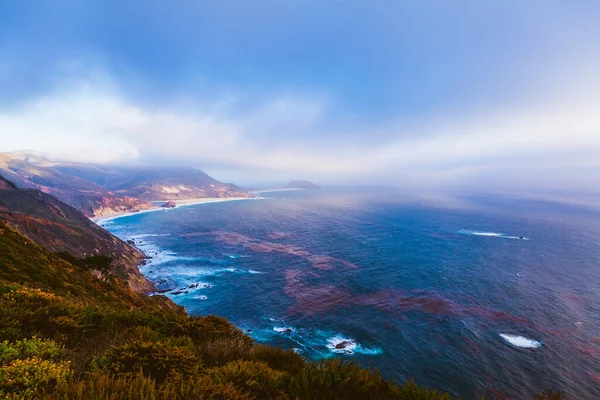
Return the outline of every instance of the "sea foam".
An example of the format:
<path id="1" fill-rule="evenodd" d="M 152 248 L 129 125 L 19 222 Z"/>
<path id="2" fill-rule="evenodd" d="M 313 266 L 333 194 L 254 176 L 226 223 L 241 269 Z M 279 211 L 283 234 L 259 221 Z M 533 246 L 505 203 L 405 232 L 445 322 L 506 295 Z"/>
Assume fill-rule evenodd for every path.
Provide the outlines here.
<path id="1" fill-rule="evenodd" d="M 459 234 L 468 235 L 488 237 L 493 237 L 507 239 L 529 240 L 528 238 L 521 236 L 510 236 L 504 233 L 487 231 L 481 231 L 467 230 L 463 229 L 458 231 Z"/>
<path id="2" fill-rule="evenodd" d="M 333 353 L 342 354 L 347 354 L 349 355 L 354 354 L 375 355 L 383 353 L 382 349 L 374 347 L 375 348 L 366 348 L 362 346 L 357 342 L 353 339 L 345 337 L 341 335 L 335 335 L 335 336 L 328 338 L 326 347 Z"/>
<path id="3" fill-rule="evenodd" d="M 498 335 L 505 341 L 511 345 L 519 348 L 536 349 L 542 346 L 542 342 L 527 338 L 527 337 L 517 335 L 503 334 L 502 333 Z"/>

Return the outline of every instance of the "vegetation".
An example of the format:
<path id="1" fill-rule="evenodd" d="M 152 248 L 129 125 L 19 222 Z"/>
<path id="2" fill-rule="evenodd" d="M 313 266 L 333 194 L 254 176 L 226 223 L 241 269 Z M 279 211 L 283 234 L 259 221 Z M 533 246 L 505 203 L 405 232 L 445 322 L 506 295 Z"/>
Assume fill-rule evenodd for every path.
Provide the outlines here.
<path id="1" fill-rule="evenodd" d="M 317 363 L 308 362 L 292 351 L 255 344 L 249 337 L 222 318 L 213 316 L 191 317 L 164 296 L 145 296 L 136 294 L 118 278 L 98 279 L 89 272 L 91 263 L 108 261 L 102 259 L 81 261 L 62 254 L 50 254 L 4 224 L 0 223 L 0 398 L 9 399 L 231 399 L 450 399 L 449 395 L 422 388 L 411 382 L 401 385 L 384 380 L 377 371 L 362 369 L 358 365 L 337 360 L 328 360 Z"/>

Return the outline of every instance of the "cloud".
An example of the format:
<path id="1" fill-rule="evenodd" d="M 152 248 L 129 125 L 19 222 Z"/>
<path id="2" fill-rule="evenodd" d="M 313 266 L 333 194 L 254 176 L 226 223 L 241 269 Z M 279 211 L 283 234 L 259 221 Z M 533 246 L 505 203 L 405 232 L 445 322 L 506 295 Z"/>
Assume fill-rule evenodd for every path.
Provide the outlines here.
<path id="1" fill-rule="evenodd" d="M 234 96 L 225 102 L 205 103 L 182 102 L 151 107 L 127 97 L 113 80 L 98 77 L 84 82 L 69 81 L 61 89 L 0 111 L 0 150 L 32 149 L 63 160 L 103 163 L 153 163 L 194 165 L 205 169 L 227 171 L 232 175 L 219 178 L 231 180 L 252 175 L 301 177 L 325 182 L 382 183 L 415 187 L 455 187 L 561 189 L 593 189 L 592 185 L 600 180 L 600 102 L 594 92 L 573 90 L 557 102 L 538 101 L 491 110 L 466 110 L 462 114 L 444 115 L 427 115 L 410 122 L 391 119 L 369 126 L 329 112 L 332 104 L 326 96 L 308 96 L 281 95 L 266 100 L 250 109 L 242 109 Z"/>

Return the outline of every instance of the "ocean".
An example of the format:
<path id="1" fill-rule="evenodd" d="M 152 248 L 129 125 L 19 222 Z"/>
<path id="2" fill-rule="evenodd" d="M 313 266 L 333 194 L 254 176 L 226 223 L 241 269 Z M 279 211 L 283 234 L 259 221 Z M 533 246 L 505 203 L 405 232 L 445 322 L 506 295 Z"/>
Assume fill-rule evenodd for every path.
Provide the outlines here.
<path id="1" fill-rule="evenodd" d="M 551 388 L 565 391 L 575 399 L 600 399 L 600 212 L 596 209 L 540 201 L 474 196 L 450 202 L 443 199 L 418 200 L 394 191 L 323 190 L 262 193 L 258 199 L 199 204 L 105 220 L 99 223 L 122 239 L 131 239 L 152 258 L 140 270 L 173 300 L 194 315 L 219 315 L 227 318 L 257 341 L 292 349 L 312 360 L 339 357 L 381 370 L 384 376 L 402 382 L 413 378 L 417 383 L 468 398 L 499 394 L 521 399 Z"/>

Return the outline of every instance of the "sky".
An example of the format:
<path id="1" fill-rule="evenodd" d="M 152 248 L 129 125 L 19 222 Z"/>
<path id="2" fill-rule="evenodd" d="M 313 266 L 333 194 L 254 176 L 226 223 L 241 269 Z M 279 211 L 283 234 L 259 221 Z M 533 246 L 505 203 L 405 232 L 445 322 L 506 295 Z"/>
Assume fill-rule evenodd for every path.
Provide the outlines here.
<path id="1" fill-rule="evenodd" d="M 307 179 L 323 184 L 369 184 L 416 188 L 445 188 L 455 190 L 519 191 L 600 193 L 600 1 L 510 0 L 380 0 L 376 1 L 326 0 L 81 1 L 0 1 L 0 151 L 32 150 L 59 160 L 119 164 L 193 165 L 222 180 L 245 184 Z"/>

